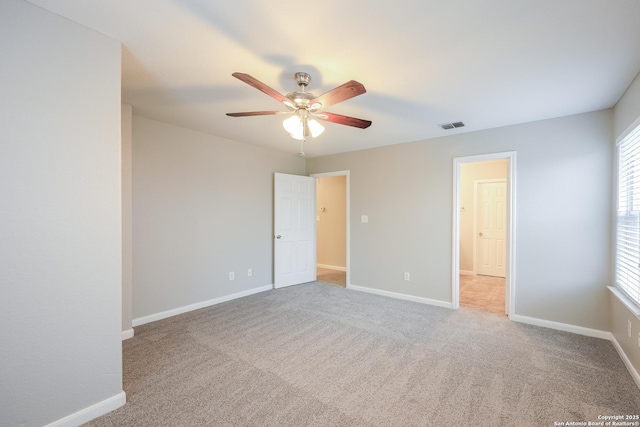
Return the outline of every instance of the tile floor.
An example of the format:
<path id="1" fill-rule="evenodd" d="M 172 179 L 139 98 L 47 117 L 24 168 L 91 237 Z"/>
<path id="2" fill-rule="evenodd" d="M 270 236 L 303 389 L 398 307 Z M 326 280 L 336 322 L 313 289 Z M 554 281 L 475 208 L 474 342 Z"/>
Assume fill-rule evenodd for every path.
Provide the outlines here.
<path id="1" fill-rule="evenodd" d="M 505 278 L 479 275 L 460 275 L 460 306 L 494 314 L 506 316 L 505 309 L 505 287 L 506 285 Z"/>
<path id="2" fill-rule="evenodd" d="M 346 272 L 334 270 L 318 267 L 317 270 L 317 280 L 341 286 L 346 288 Z"/>

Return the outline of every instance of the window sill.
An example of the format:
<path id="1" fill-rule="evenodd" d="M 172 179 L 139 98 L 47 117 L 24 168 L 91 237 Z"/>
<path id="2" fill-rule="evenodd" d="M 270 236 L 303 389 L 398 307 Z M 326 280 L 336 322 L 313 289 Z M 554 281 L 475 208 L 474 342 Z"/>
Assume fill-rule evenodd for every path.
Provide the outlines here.
<path id="1" fill-rule="evenodd" d="M 613 295 L 617 297 L 620 302 L 628 309 L 640 320 L 640 308 L 630 299 L 614 286 L 608 286 L 608 288 L 612 293 Z"/>

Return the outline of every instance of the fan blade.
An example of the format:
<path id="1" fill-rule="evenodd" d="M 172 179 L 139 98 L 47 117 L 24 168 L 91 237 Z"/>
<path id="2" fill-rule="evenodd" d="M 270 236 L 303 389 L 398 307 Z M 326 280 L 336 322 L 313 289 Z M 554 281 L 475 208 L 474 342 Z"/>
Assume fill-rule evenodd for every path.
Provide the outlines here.
<path id="1" fill-rule="evenodd" d="M 308 105 L 312 106 L 315 104 L 321 104 L 319 108 L 324 108 L 349 99 L 362 94 L 366 93 L 365 87 L 357 81 L 352 80 L 325 93 L 310 101 Z"/>
<path id="2" fill-rule="evenodd" d="M 318 119 L 343 125 L 355 127 L 363 129 L 368 128 L 372 123 L 371 121 L 327 112 L 323 112 L 314 116 Z"/>
<path id="3" fill-rule="evenodd" d="M 278 92 L 270 87 L 251 76 L 244 73 L 236 72 L 231 75 L 237 78 L 242 81 L 259 90 L 278 101 L 285 104 L 290 103 L 291 105 L 291 101 L 283 95 Z"/>
<path id="4" fill-rule="evenodd" d="M 257 111 L 253 112 L 248 112 L 230 113 L 226 113 L 227 116 L 234 117 L 260 116 L 265 115 L 269 115 L 288 114 L 287 112 L 281 111 Z"/>

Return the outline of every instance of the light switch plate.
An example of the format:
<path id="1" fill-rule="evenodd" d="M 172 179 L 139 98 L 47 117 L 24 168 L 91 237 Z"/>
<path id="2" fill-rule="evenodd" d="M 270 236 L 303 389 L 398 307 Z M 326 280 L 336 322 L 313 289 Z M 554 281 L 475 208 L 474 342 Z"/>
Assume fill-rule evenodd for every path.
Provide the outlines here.
<path id="1" fill-rule="evenodd" d="M 361 215 L 361 223 L 366 223 L 370 222 L 368 220 L 368 215 Z"/>

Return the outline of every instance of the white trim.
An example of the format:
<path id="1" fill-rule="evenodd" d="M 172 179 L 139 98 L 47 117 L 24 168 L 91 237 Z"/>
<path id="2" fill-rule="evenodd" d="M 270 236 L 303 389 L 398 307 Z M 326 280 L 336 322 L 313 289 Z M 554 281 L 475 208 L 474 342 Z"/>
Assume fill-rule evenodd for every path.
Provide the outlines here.
<path id="1" fill-rule="evenodd" d="M 452 236 L 452 252 L 451 256 L 452 260 L 452 275 L 451 279 L 452 285 L 452 309 L 459 309 L 459 289 L 460 285 L 459 280 L 460 256 L 460 242 L 459 238 L 460 232 L 460 216 L 459 212 L 460 206 L 460 179 L 461 163 L 455 157 L 453 160 L 453 195 L 452 199 L 453 207 Z"/>
<path id="2" fill-rule="evenodd" d="M 619 355 L 636 384 L 640 389 L 640 375 L 633 365 L 621 346 L 613 334 L 611 333 L 610 341 L 611 341 L 614 347 L 617 351 Z"/>
<path id="3" fill-rule="evenodd" d="M 75 427 L 81 425 L 121 407 L 126 404 L 126 395 L 124 391 L 122 391 L 116 395 L 90 406 L 51 423 L 46 425 L 45 427 Z"/>
<path id="4" fill-rule="evenodd" d="M 465 163 L 473 163 L 500 160 L 508 160 L 507 182 L 509 202 L 508 211 L 507 260 L 506 287 L 506 306 L 510 320 L 516 311 L 515 297 L 516 291 L 516 249 L 515 245 L 516 237 L 516 151 L 505 152 L 463 157 L 453 158 L 453 211 L 452 234 L 452 272 L 451 276 L 452 290 L 452 308 L 459 309 L 459 295 L 460 289 L 459 276 L 460 260 L 459 256 L 460 248 L 459 236 L 460 232 L 460 173 L 461 165 Z"/>
<path id="5" fill-rule="evenodd" d="M 132 328 L 129 329 L 121 332 L 121 338 L 123 341 L 130 338 L 134 337 L 134 329 Z"/>
<path id="6" fill-rule="evenodd" d="M 458 272 L 462 275 L 477 275 L 477 273 L 475 271 L 461 270 Z"/>
<path id="7" fill-rule="evenodd" d="M 346 272 L 346 267 L 336 266 L 324 264 L 317 264 L 317 267 L 320 268 L 328 269 L 338 271 Z"/>
<path id="8" fill-rule="evenodd" d="M 354 290 L 397 299 L 404 300 L 421 303 L 451 309 L 453 305 L 449 302 L 431 299 L 404 294 L 387 291 L 366 287 L 347 284 L 345 288 Z"/>
<path id="9" fill-rule="evenodd" d="M 350 228 L 350 180 L 350 170 L 343 170 L 339 171 L 309 174 L 311 177 L 318 178 L 322 178 L 338 176 L 345 176 L 346 186 L 346 266 L 344 271 L 346 271 L 346 284 L 350 284 L 350 249 L 351 245 Z"/>
<path id="10" fill-rule="evenodd" d="M 630 299 L 622 292 L 614 286 L 608 286 L 608 288 L 620 301 L 627 309 L 639 319 L 640 319 L 640 308 Z"/>
<path id="11" fill-rule="evenodd" d="M 142 317 L 133 319 L 132 323 L 133 327 L 137 326 L 171 317 L 177 315 L 225 302 L 254 294 L 271 290 L 275 287 L 272 284 L 220 297 L 194 304 L 189 305 Z"/>
<path id="12" fill-rule="evenodd" d="M 568 324 L 547 320 L 519 315 L 514 314 L 511 318 L 512 321 L 548 328 L 590 337 L 600 338 L 601 339 L 610 340 L 612 336 L 610 332 Z"/>

